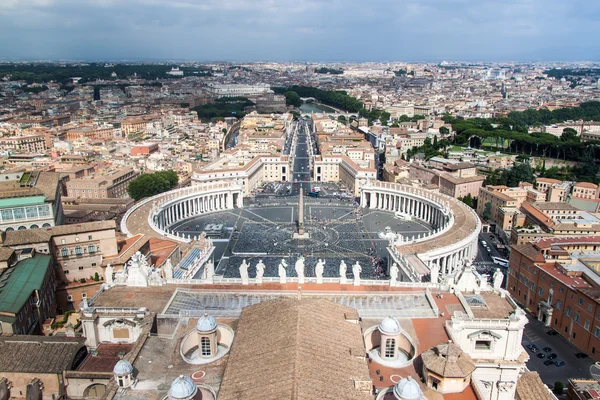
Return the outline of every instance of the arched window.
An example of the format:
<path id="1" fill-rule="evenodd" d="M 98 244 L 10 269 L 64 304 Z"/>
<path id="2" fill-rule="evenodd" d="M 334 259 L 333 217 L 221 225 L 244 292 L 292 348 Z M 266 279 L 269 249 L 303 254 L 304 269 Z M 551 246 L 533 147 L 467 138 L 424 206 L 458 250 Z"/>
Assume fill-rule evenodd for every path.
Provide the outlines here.
<path id="1" fill-rule="evenodd" d="M 89 243 L 88 248 L 89 253 L 95 253 L 95 246 L 94 244 L 90 244 Z"/>
<path id="2" fill-rule="evenodd" d="M 68 257 L 69 253 L 67 248 L 63 248 L 62 247 L 61 252 L 62 257 Z"/>
<path id="3" fill-rule="evenodd" d="M 390 358 L 394 357 L 395 353 L 395 339 L 391 338 L 390 338 L 386 340 L 385 347 L 385 358 Z"/>
<path id="4" fill-rule="evenodd" d="M 75 249 L 75 254 L 78 255 L 82 255 L 82 250 L 81 246 L 76 246 Z"/>
<path id="5" fill-rule="evenodd" d="M 211 346 L 210 339 L 207 337 L 201 337 L 201 355 L 204 356 L 211 356 Z"/>
<path id="6" fill-rule="evenodd" d="M 18 230 L 25 230 L 28 229 L 24 226 L 20 226 L 19 225 Z"/>
<path id="7" fill-rule="evenodd" d="M 42 226 L 43 228 L 47 228 L 52 226 L 48 223 L 44 223 Z"/>
<path id="8" fill-rule="evenodd" d="M 32 229 L 36 229 L 40 227 L 39 226 L 35 224 L 34 224 L 33 225 L 32 224 L 30 228 Z"/>

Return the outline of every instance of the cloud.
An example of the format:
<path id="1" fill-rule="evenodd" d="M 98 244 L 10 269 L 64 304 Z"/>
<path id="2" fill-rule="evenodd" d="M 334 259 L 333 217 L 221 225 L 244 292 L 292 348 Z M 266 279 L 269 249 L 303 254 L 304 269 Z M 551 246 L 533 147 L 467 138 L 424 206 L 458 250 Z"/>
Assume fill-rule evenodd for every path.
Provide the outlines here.
<path id="1" fill-rule="evenodd" d="M 6 58 L 83 59 L 124 59 L 271 60 L 437 60 L 445 59 L 490 60 L 527 59 L 527 54 L 535 54 L 536 59 L 560 59 L 564 57 L 584 59 L 598 58 L 598 54 L 589 52 L 600 32 L 600 2 L 594 0 L 268 0 L 0 0 L 0 53 Z M 564 51 L 576 42 L 577 47 Z"/>

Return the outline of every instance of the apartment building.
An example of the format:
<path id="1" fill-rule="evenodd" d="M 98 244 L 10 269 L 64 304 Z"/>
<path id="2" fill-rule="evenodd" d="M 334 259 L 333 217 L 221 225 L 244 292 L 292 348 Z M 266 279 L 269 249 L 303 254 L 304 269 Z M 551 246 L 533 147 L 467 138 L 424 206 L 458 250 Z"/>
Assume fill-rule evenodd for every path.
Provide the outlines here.
<path id="1" fill-rule="evenodd" d="M 67 133 L 67 140 L 71 141 L 83 138 L 91 139 L 96 140 L 110 140 L 114 139 L 114 129 L 112 126 L 108 127 L 91 127 L 86 126 L 78 128 L 69 130 Z"/>
<path id="2" fill-rule="evenodd" d="M 516 222 L 515 218 L 522 204 L 526 202 L 538 202 L 545 201 L 545 195 L 538 191 L 536 191 L 530 183 L 525 182 L 518 187 L 508 187 L 503 185 L 482 187 L 479 192 L 477 208 L 477 212 L 482 218 L 486 213 L 486 208 L 489 208 L 489 222 L 495 224 L 497 230 L 510 231 Z"/>
<path id="3" fill-rule="evenodd" d="M 7 137 L 0 138 L 0 148 L 5 151 L 10 151 L 36 154 L 37 153 L 41 153 L 47 150 L 47 141 L 45 135 L 33 135 L 29 136 Z"/>
<path id="4" fill-rule="evenodd" d="M 140 118 L 135 119 L 131 119 L 125 120 L 121 123 L 121 132 L 125 137 L 133 133 L 145 132 L 146 126 L 148 121 Z"/>
<path id="5" fill-rule="evenodd" d="M 72 198 L 93 198 L 97 199 L 106 198 L 127 198 L 128 194 L 127 190 L 130 182 L 139 176 L 139 172 L 130 167 L 126 167 L 115 171 L 110 171 L 104 174 L 96 174 L 87 178 L 79 178 L 70 180 L 66 183 L 67 197 Z"/>
<path id="6" fill-rule="evenodd" d="M 598 185 L 588 182 L 577 182 L 572 188 L 571 197 L 581 199 L 590 199 L 595 200 L 599 199 L 599 194 Z"/>
<path id="7" fill-rule="evenodd" d="M 600 236 L 584 236 L 582 237 L 558 238 L 554 237 L 543 239 L 537 242 L 518 245 L 513 245 L 509 262 L 509 271 L 507 288 L 513 298 L 535 313 L 544 324 L 554 329 L 582 351 L 593 357 L 596 361 L 600 360 Z"/>

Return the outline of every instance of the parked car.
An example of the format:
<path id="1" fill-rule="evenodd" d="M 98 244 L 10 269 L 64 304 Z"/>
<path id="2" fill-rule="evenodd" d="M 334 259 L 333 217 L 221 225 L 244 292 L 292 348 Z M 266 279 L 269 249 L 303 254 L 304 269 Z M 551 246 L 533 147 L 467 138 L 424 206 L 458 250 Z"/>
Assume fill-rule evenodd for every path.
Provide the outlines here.
<path id="1" fill-rule="evenodd" d="M 540 353 L 537 354 L 537 357 L 541 359 L 544 358 L 545 358 L 545 354 L 540 352 Z"/>
<path id="2" fill-rule="evenodd" d="M 551 336 L 559 335 L 557 334 L 559 333 L 555 330 L 551 330 L 547 331 L 547 334 Z"/>
<path id="3" fill-rule="evenodd" d="M 543 349 L 545 353 L 546 351 L 547 353 L 552 351 L 552 348 L 548 347 L 546 347 Z"/>
<path id="4" fill-rule="evenodd" d="M 582 358 L 587 358 L 588 356 L 587 354 L 583 353 L 579 352 L 581 353 L 577 353 L 575 354 L 577 358 L 584 359 Z"/>
<path id="5" fill-rule="evenodd" d="M 544 360 L 544 365 L 549 366 L 554 364 L 554 361 L 550 360 L 546 360 L 545 362 Z"/>
<path id="6" fill-rule="evenodd" d="M 560 367 L 565 365 L 565 362 L 563 361 L 555 361 L 554 364 L 556 367 Z"/>
<path id="7" fill-rule="evenodd" d="M 553 360 L 557 358 L 557 355 L 554 353 L 551 354 L 547 356 L 548 360 Z"/>

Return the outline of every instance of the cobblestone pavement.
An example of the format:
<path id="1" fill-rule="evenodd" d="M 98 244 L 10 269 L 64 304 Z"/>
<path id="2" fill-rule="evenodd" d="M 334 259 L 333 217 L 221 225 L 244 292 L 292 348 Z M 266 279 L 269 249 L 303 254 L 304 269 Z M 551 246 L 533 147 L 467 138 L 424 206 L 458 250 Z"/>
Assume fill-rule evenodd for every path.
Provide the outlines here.
<path id="1" fill-rule="evenodd" d="M 319 258 L 326 262 L 324 272 L 324 277 L 338 277 L 340 261 L 344 260 L 347 265 L 348 278 L 352 278 L 351 267 L 357 260 L 361 265 L 363 278 L 384 277 L 386 273 L 389 242 L 379 236 L 388 227 L 393 231 L 409 236 L 423 234 L 431 229 L 420 221 L 402 221 L 395 219 L 392 213 L 365 209 L 356 209 L 347 202 L 341 202 L 330 199 L 313 199 L 305 204 L 305 229 L 311 238 L 300 240 L 292 238 L 297 229 L 298 206 L 293 197 L 282 199 L 272 200 L 273 204 L 249 202 L 246 208 L 210 214 L 185 221 L 176 226 L 176 230 L 193 236 L 201 234 L 207 224 L 223 224 L 222 236 L 214 238 L 216 247 L 215 255 L 216 273 L 229 277 L 240 277 L 238 268 L 244 259 L 250 264 L 249 277 L 255 277 L 255 266 L 261 258 L 265 266 L 265 276 L 277 276 L 280 260 L 284 257 L 288 265 L 287 276 L 295 277 L 294 264 L 299 255 L 305 256 L 306 276 L 315 276 L 314 268 Z M 383 270 L 374 268 L 373 261 L 379 259 L 384 266 Z"/>

